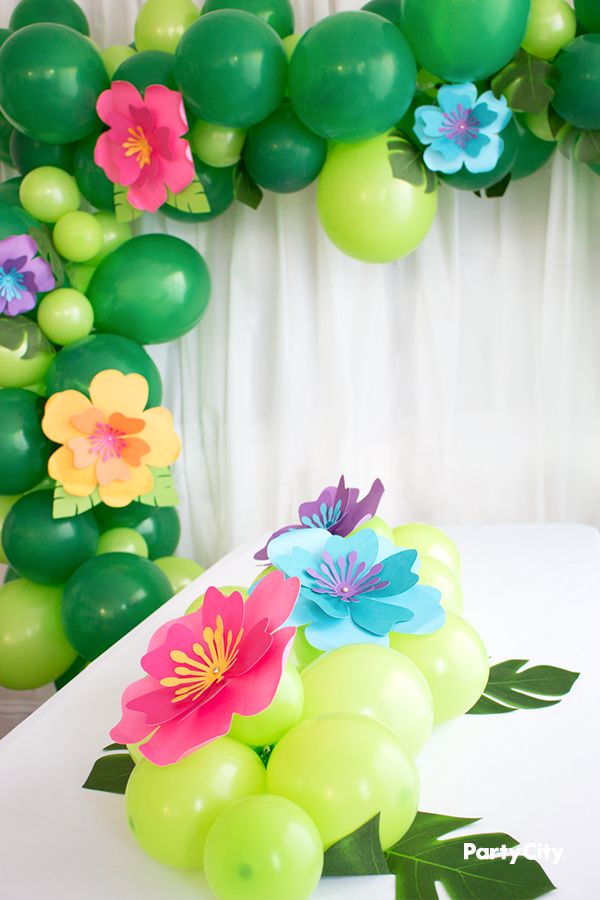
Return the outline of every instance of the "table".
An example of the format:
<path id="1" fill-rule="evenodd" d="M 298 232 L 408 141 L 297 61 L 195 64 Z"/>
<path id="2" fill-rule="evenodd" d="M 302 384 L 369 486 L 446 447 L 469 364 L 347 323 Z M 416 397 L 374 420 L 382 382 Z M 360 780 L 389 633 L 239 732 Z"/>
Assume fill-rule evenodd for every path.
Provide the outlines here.
<path id="1" fill-rule="evenodd" d="M 599 800 L 597 758 L 600 731 L 598 627 L 600 623 L 600 534 L 590 527 L 575 525 L 522 525 L 448 528 L 462 553 L 466 616 L 481 633 L 494 663 L 509 658 L 521 658 L 582 672 L 570 694 L 552 708 L 492 716 L 464 716 L 437 729 L 418 759 L 422 782 L 421 810 L 483 819 L 469 831 L 505 831 L 522 841 L 565 848 L 560 864 L 543 864 L 561 900 L 576 900 L 597 894 L 596 862 Z M 208 895 L 201 873 L 182 873 L 158 865 L 144 855 L 128 832 L 122 797 L 80 789 L 119 714 L 119 698 L 125 684 L 139 676 L 138 663 L 151 633 L 163 622 L 180 614 L 208 585 L 249 584 L 257 570 L 252 555 L 259 542 L 244 546 L 229 554 L 86 669 L 0 742 L 0 859 L 3 896 L 9 899 L 46 897 L 67 900 L 121 900 L 201 900 Z M 314 897 L 376 900 L 394 897 L 393 878 L 382 877 L 366 879 L 323 879 Z"/>

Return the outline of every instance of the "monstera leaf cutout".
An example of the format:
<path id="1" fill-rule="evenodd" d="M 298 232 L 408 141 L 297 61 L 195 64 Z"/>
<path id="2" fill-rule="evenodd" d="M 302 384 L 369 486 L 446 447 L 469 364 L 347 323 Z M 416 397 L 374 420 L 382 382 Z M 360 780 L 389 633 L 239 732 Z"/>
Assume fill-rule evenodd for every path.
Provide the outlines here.
<path id="1" fill-rule="evenodd" d="M 52 346 L 37 324 L 25 316 L 20 315 L 13 317 L 0 317 L 0 350 L 9 353 L 16 359 L 28 360 L 36 357 L 43 353 L 52 353 Z"/>
<path id="2" fill-rule="evenodd" d="M 499 98 L 503 93 L 513 110 L 534 113 L 540 112 L 551 102 L 555 94 L 554 86 L 557 82 L 560 75 L 559 71 L 548 62 L 532 56 L 521 48 L 512 61 L 495 76 L 491 84 L 494 94 Z"/>
<path id="3" fill-rule="evenodd" d="M 114 200 L 114 209 L 116 218 L 119 223 L 129 223 L 141 217 L 144 211 L 134 208 L 127 198 L 128 188 L 115 183 L 113 196 Z"/>
<path id="4" fill-rule="evenodd" d="M 388 157 L 394 178 L 405 181 L 416 187 L 425 186 L 425 193 L 430 193 L 435 190 L 437 179 L 436 175 L 424 166 L 421 153 L 400 130 L 396 129 L 389 133 L 387 143 Z"/>
<path id="5" fill-rule="evenodd" d="M 482 696 L 469 711 L 470 714 L 499 714 L 513 712 L 519 709 L 537 709 L 555 705 L 568 693 L 580 674 L 548 665 L 539 665 L 524 669 L 528 660 L 514 659 L 495 664 L 490 670 L 488 681 Z"/>
<path id="6" fill-rule="evenodd" d="M 210 204 L 204 186 L 196 174 L 193 181 L 183 190 L 176 194 L 168 190 L 166 204 L 182 212 L 197 214 L 205 214 L 210 213 L 211 209 Z"/>

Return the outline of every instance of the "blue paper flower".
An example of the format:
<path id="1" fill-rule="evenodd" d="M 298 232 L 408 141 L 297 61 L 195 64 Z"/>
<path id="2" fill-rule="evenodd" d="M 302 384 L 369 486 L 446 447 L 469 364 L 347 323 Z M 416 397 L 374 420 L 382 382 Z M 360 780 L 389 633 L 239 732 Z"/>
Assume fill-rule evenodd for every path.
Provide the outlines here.
<path id="1" fill-rule="evenodd" d="M 504 149 L 504 141 L 499 135 L 509 122 L 512 114 L 504 98 L 497 99 L 491 90 L 478 97 L 476 86 L 470 83 L 458 85 L 446 85 L 440 88 L 437 95 L 437 106 L 421 106 L 416 109 L 414 131 L 421 143 L 429 145 L 424 154 L 424 162 L 430 170 L 448 174 L 458 172 L 464 165 L 469 172 L 476 173 L 493 171 Z"/>
<path id="2" fill-rule="evenodd" d="M 323 651 L 354 643 L 373 643 L 389 646 L 389 631 L 419 634 L 429 633 L 443 626 L 445 615 L 440 603 L 440 594 L 436 589 L 418 585 L 418 575 L 413 571 L 417 558 L 416 550 L 401 550 L 368 528 L 345 538 L 332 535 L 326 529 L 313 528 L 286 532 L 269 541 L 267 551 L 271 563 L 287 575 L 298 577 L 301 583 L 300 593 L 293 611 L 286 624 L 306 627 L 305 635 L 310 644 Z"/>

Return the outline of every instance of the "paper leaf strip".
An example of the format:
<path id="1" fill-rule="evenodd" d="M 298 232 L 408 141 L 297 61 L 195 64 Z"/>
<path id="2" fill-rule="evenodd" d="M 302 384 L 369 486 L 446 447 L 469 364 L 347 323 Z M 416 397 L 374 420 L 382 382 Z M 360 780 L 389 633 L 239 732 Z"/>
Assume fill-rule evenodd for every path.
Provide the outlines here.
<path id="1" fill-rule="evenodd" d="M 52 516 L 56 519 L 72 517 L 85 512 L 101 502 L 97 487 L 90 496 L 82 497 L 75 496 L 66 492 L 63 486 L 58 482 L 54 490 Z"/>
<path id="2" fill-rule="evenodd" d="M 163 468 L 155 468 L 149 467 L 154 479 L 154 486 L 152 490 L 146 494 L 138 497 L 138 501 L 147 505 L 161 507 L 176 506 L 179 500 L 177 492 L 174 485 L 172 473 L 169 467 Z"/>
<path id="3" fill-rule="evenodd" d="M 118 222 L 123 223 L 127 223 L 135 220 L 142 216 L 143 211 L 135 208 L 130 203 L 127 198 L 128 188 L 115 183 L 114 188 L 114 201 L 115 215 Z"/>
<path id="4" fill-rule="evenodd" d="M 119 794 L 124 794 L 129 777 L 135 766 L 134 762 L 128 753 L 113 753 L 109 756 L 98 758 L 82 787 L 86 789 Z"/>
<path id="5" fill-rule="evenodd" d="M 210 213 L 211 209 L 210 204 L 203 185 L 197 175 L 196 175 L 192 183 L 183 190 L 176 194 L 167 189 L 167 204 L 172 207 L 186 213 L 201 214 Z"/>
<path id="6" fill-rule="evenodd" d="M 377 815 L 353 832 L 331 846 L 325 853 L 323 876 L 353 876 L 391 874 L 381 847 L 379 835 L 379 826 L 380 814 Z"/>
<path id="7" fill-rule="evenodd" d="M 468 714 L 498 714 L 512 712 L 518 709 L 535 709 L 556 705 L 570 690 L 580 674 L 559 668 L 545 665 L 533 666 L 524 670 L 528 660 L 517 659 L 500 662 L 491 668 L 487 684 L 481 697 Z"/>

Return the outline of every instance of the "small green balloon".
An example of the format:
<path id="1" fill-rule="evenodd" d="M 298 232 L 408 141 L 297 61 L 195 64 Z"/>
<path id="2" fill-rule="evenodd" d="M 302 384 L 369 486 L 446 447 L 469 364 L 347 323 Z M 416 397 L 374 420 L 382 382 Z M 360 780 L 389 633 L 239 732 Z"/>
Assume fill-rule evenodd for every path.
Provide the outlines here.
<path id="1" fill-rule="evenodd" d="M 65 259 L 75 262 L 85 262 L 90 260 L 98 254 L 102 247 L 102 230 L 100 224 L 92 214 L 82 211 L 74 211 L 61 216 L 54 226 L 53 233 L 53 241 L 57 250 Z"/>
<path id="2" fill-rule="evenodd" d="M 284 670 L 276 693 L 272 702 L 266 709 L 257 714 L 250 716 L 242 716 L 234 713 L 229 735 L 233 738 L 251 746 L 260 747 L 275 743 L 292 727 L 297 724 L 302 714 L 304 698 L 304 693 L 302 680 L 296 669 L 289 664 Z"/>
<path id="3" fill-rule="evenodd" d="M 90 204 L 100 210 L 114 211 L 114 185 L 109 180 L 102 169 L 94 163 L 94 151 L 98 135 L 95 131 L 76 145 L 74 156 L 74 173 L 77 184 L 81 193 Z"/>
<path id="4" fill-rule="evenodd" d="M 70 288 L 60 288 L 45 295 L 38 308 L 38 322 L 41 328 L 48 338 L 57 344 L 68 345 L 88 335 L 93 326 L 93 310 L 87 298 L 81 293 Z"/>
<path id="5" fill-rule="evenodd" d="M 187 136 L 193 153 L 203 162 L 209 166 L 217 168 L 229 167 L 235 165 L 240 159 L 246 135 L 246 130 L 216 125 L 197 118 Z"/>
<path id="6" fill-rule="evenodd" d="M 576 19 L 575 12 L 566 0 L 531 0 L 531 9 L 528 21 L 527 30 L 522 43 L 523 48 L 529 53 L 539 58 L 550 60 L 554 58 L 559 51 L 575 37 L 576 31 Z"/>
<path id="7" fill-rule="evenodd" d="M 119 66 L 126 60 L 135 55 L 135 50 L 129 46 L 121 45 L 113 45 L 100 51 L 100 54 L 106 70 L 107 76 L 112 79 Z"/>
<path id="8" fill-rule="evenodd" d="M 210 213 L 189 213 L 166 204 L 161 207 L 161 211 L 169 218 L 181 221 L 198 222 L 210 221 L 225 212 L 232 205 L 234 198 L 234 180 L 235 168 L 231 166 L 227 168 L 221 167 L 213 167 L 196 158 L 194 161 L 196 173 L 203 187 L 210 205 Z"/>
<path id="9" fill-rule="evenodd" d="M 31 391 L 18 388 L 5 388 L 0 391 L 0 421 L 3 425 L 0 429 L 0 494 L 10 495 L 27 491 L 35 487 L 47 472 L 47 461 L 53 447 L 43 433 L 41 427 L 41 422 L 45 401 Z"/>
<path id="10" fill-rule="evenodd" d="M 440 604 L 444 609 L 461 615 L 464 607 L 464 600 L 462 588 L 459 580 L 455 573 L 446 565 L 433 557 L 425 556 L 420 556 L 418 572 L 420 584 L 436 588 L 441 594 Z"/>
<path id="11" fill-rule="evenodd" d="M 553 62 L 560 74 L 551 105 L 565 121 L 578 128 L 586 130 L 600 130 L 600 34 L 586 34 L 576 38 L 562 50 Z"/>
<path id="12" fill-rule="evenodd" d="M 179 517 L 175 507 L 152 507 L 136 501 L 126 507 L 120 508 L 109 507 L 104 504 L 100 504 L 94 507 L 94 513 L 99 525 L 101 532 L 116 528 L 127 528 L 135 529 L 144 539 L 147 545 L 150 559 L 173 555 L 180 538 L 181 531 Z"/>
<path id="13" fill-rule="evenodd" d="M 290 664 L 294 666 L 300 673 L 310 664 L 321 656 L 323 652 L 312 646 L 305 637 L 305 627 L 298 627 L 288 659 Z"/>
<path id="14" fill-rule="evenodd" d="M 257 16 L 262 19 L 275 30 L 282 39 L 292 34 L 294 27 L 294 11 L 290 0 L 205 0 L 202 10 L 202 14 L 224 9 L 237 9 L 245 11 Z"/>
<path id="15" fill-rule="evenodd" d="M 62 584 L 87 560 L 94 556 L 98 541 L 98 529 L 91 511 L 71 517 L 57 518 L 52 517 L 53 490 L 38 490 L 22 497 L 13 505 L 6 518 L 2 533 L 2 541 L 6 555 L 11 565 L 25 578 L 38 583 L 48 585 Z"/>
<path id="16" fill-rule="evenodd" d="M 106 531 L 101 534 L 98 543 L 96 555 L 108 553 L 130 553 L 144 558 L 148 558 L 148 546 L 140 533 L 134 529 L 129 528 L 117 527 Z"/>
<path id="17" fill-rule="evenodd" d="M 193 560 L 174 556 L 165 556 L 154 559 L 155 563 L 168 578 L 172 588 L 173 594 L 177 593 L 196 579 L 204 572 L 203 568 Z"/>
<path id="18" fill-rule="evenodd" d="M 158 50 L 174 53 L 184 33 L 199 18 L 200 12 L 192 0 L 146 0 L 136 19 L 134 32 L 136 48 L 140 51 Z"/>
<path id="19" fill-rule="evenodd" d="M 574 6 L 577 18 L 585 31 L 593 33 L 600 33 L 600 7 L 597 0 L 575 0 Z"/>
<path id="20" fill-rule="evenodd" d="M 65 585 L 62 608 L 62 622 L 68 639 L 82 658 L 92 661 L 157 609 L 173 595 L 167 578 L 155 565 L 148 560 L 128 552 L 109 552 L 89 559 L 74 572 Z"/>
<path id="21" fill-rule="evenodd" d="M 48 223 L 55 223 L 65 214 L 78 210 L 80 203 L 80 193 L 75 179 L 63 170 L 52 166 L 44 166 L 33 170 L 24 177 L 20 185 L 19 194 L 22 206 L 30 214 L 41 221 Z"/>
<path id="22" fill-rule="evenodd" d="M 72 665 L 76 657 L 75 649 L 68 642 L 61 625 L 60 612 L 62 588 L 46 586 L 19 578 L 0 588 L 0 686 L 15 690 L 32 690 L 53 681 Z"/>
<path id="23" fill-rule="evenodd" d="M 53 23 L 63 25 L 73 29 L 84 35 L 89 35 L 89 24 L 83 11 L 74 0 L 20 0 L 13 11 L 10 21 L 10 29 L 14 31 L 29 25 L 37 23 Z"/>
<path id="24" fill-rule="evenodd" d="M 372 516 L 356 528 L 352 533 L 356 533 L 365 530 L 370 530 L 375 532 L 379 536 L 394 543 L 394 536 L 392 528 L 380 516 Z"/>
<path id="25" fill-rule="evenodd" d="M 477 173 L 471 173 L 464 167 L 454 174 L 439 173 L 441 179 L 455 189 L 472 191 L 485 190 L 500 181 L 510 172 L 516 160 L 519 147 L 519 133 L 513 116 L 508 124 L 503 130 L 500 135 L 504 143 L 504 148 L 496 165 L 492 171 Z"/>
<path id="26" fill-rule="evenodd" d="M 107 256 L 132 237 L 131 226 L 127 223 L 118 221 L 114 213 L 106 211 L 100 211 L 94 214 L 94 218 L 100 227 L 102 241 L 100 250 L 93 258 L 88 261 L 88 265 L 95 269 Z"/>
<path id="27" fill-rule="evenodd" d="M 74 171 L 74 144 L 45 144 L 30 138 L 15 129 L 12 133 L 10 140 L 10 152 L 12 163 L 16 169 L 24 175 L 36 168 L 47 166 L 58 168 L 70 173 Z"/>
<path id="28" fill-rule="evenodd" d="M 398 28 L 401 24 L 401 0 L 371 0 L 361 8 L 368 12 L 374 13 L 388 20 Z"/>
<path id="29" fill-rule="evenodd" d="M 519 135 L 519 142 L 516 160 L 511 170 L 511 177 L 513 181 L 527 177 L 542 168 L 556 150 L 557 144 L 539 138 L 527 127 L 525 117 L 518 113 L 515 117 L 515 121 Z"/>
<path id="30" fill-rule="evenodd" d="M 450 537 L 440 529 L 430 525 L 417 523 L 401 525 L 393 529 L 394 541 L 398 547 L 417 550 L 419 557 L 432 557 L 443 563 L 459 578 L 461 565 L 457 547 Z"/>
<path id="31" fill-rule="evenodd" d="M 125 799 L 127 817 L 133 834 L 143 850 L 160 863 L 182 869 L 202 869 L 204 846 L 208 832 L 219 814 L 236 801 L 248 796 L 265 793 L 265 769 L 258 755 L 248 747 L 226 736 L 210 742 L 173 765 L 157 767 L 144 758 L 135 767 L 128 780 Z"/>
<path id="32" fill-rule="evenodd" d="M 55 350 L 46 338 L 37 324 L 25 315 L 11 317 L 0 316 L 0 387 L 25 387 L 43 380 L 55 354 Z"/>
<path id="33" fill-rule="evenodd" d="M 204 873 L 210 889 L 219 900 L 266 900 L 270 898 L 284 898 L 288 900 L 305 900 L 312 895 L 319 881 L 323 867 L 323 845 L 317 828 L 307 814 L 296 804 L 277 796 L 258 795 L 241 800 L 227 808 L 217 819 L 208 833 L 204 849 Z"/>
<path id="34" fill-rule="evenodd" d="M 122 62 L 112 76 L 112 81 L 125 81 L 134 85 L 142 95 L 147 87 L 154 84 L 161 84 L 173 90 L 177 88 L 174 73 L 174 65 L 175 57 L 173 53 L 159 50 L 147 50 L 135 54 Z"/>

